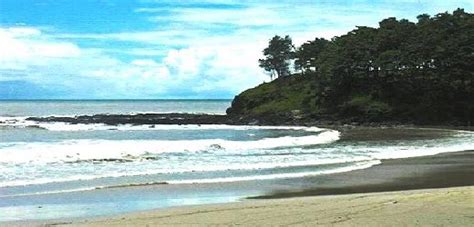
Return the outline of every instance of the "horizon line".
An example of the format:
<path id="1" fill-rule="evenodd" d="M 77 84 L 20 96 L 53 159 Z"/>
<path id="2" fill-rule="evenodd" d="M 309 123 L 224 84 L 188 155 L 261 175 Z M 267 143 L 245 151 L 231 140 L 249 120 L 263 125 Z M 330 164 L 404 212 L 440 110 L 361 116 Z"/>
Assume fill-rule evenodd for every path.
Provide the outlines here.
<path id="1" fill-rule="evenodd" d="M 199 98 L 194 99 L 192 98 L 181 98 L 161 99 L 80 99 L 82 98 L 76 99 L 1 99 L 0 97 L 0 101 L 228 101 L 233 100 L 232 98 L 226 99 L 222 98 L 218 99 L 209 98 L 211 99 Z"/>

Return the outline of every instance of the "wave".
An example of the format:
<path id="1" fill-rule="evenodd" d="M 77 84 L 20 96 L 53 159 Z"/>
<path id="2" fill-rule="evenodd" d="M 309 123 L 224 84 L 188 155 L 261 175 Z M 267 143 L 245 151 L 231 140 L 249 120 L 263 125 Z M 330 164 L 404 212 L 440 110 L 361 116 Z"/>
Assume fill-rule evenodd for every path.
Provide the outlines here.
<path id="1" fill-rule="evenodd" d="M 53 194 L 67 193 L 76 192 L 90 191 L 100 189 L 96 187 L 86 187 L 84 188 L 68 189 L 60 190 L 56 190 L 40 192 L 25 193 L 6 195 L 0 195 L 0 199 L 1 198 L 18 197 L 25 196 L 46 195 Z"/>
<path id="2" fill-rule="evenodd" d="M 250 162 L 243 162 L 248 159 L 231 161 L 217 158 L 212 162 L 202 162 L 205 158 L 198 163 L 179 165 L 175 162 L 171 163 L 167 167 L 162 165 L 156 166 L 155 162 L 143 163 L 136 163 L 133 168 L 124 167 L 128 171 L 108 171 L 95 174 L 84 173 L 84 175 L 55 176 L 50 178 L 21 179 L 13 180 L 13 179 L 0 183 L 0 187 L 19 186 L 85 180 L 93 180 L 103 178 L 114 178 L 123 177 L 144 176 L 158 174 L 183 174 L 203 172 L 229 171 L 245 171 L 260 170 L 282 168 L 293 168 L 309 166 L 318 166 L 359 162 L 377 162 L 384 159 L 404 158 L 431 155 L 442 153 L 462 151 L 474 149 L 472 133 L 462 135 L 457 135 L 447 140 L 436 140 L 437 144 L 428 145 L 424 142 L 420 142 L 425 145 L 410 144 L 381 146 L 377 145 L 372 146 L 362 145 L 358 146 L 354 145 L 347 146 L 347 145 L 324 147 L 320 147 L 313 149 L 293 148 L 290 159 L 280 158 L 276 156 L 272 156 L 268 159 L 259 159 L 258 163 Z M 30 161 L 25 165 L 37 168 L 43 168 L 41 163 L 38 165 Z M 61 172 L 66 170 L 67 164 L 59 164 L 57 168 L 61 168 Z M 219 178 L 201 179 L 202 182 L 212 182 Z M 15 168 L 15 164 L 7 164 L 4 169 Z M 23 155 L 20 151 L 19 158 L 31 157 L 28 155 Z M 241 151 L 237 150 L 231 155 L 240 155 Z M 254 177 L 255 180 L 262 179 L 267 175 L 263 175 L 261 179 L 259 176 Z M 294 177 L 298 177 L 300 173 L 294 173 Z M 192 157 L 201 157 L 200 153 Z M 288 153 L 287 148 L 281 151 Z M 265 153 L 268 152 L 264 150 L 259 153 Z M 218 157 L 217 153 L 211 156 Z M 162 164 L 167 163 L 166 159 Z M 224 151 L 225 155 L 229 151 Z M 0 159 L 4 159 L 3 154 Z M 179 183 L 177 182 L 167 182 L 170 183 Z M 304 156 L 308 154 L 312 156 Z M 228 177 L 227 180 L 231 181 Z"/>
<path id="3" fill-rule="evenodd" d="M 65 122 L 39 122 L 28 120 L 28 117 L 0 117 L 0 127 L 23 128 L 32 128 L 43 129 L 51 131 L 86 131 L 109 130 L 129 131 L 138 130 L 294 130 L 312 132 L 318 132 L 324 130 L 324 129 L 316 127 L 294 126 L 262 126 L 240 125 L 210 124 L 184 124 L 180 125 L 176 124 L 166 124 L 164 125 L 156 124 L 139 125 L 129 124 L 109 125 L 100 123 L 86 124 L 73 124 Z"/>
<path id="4" fill-rule="evenodd" d="M 253 150 L 260 149 L 271 149 L 285 147 L 303 146 L 330 143 L 339 139 L 340 135 L 339 131 L 327 130 L 314 135 L 296 137 L 288 136 L 273 138 L 268 138 L 252 141 L 233 141 L 221 139 L 185 140 L 71 140 L 52 143 L 37 142 L 31 143 L 22 142 L 6 143 L 4 147 L 0 149 L 1 154 L 0 159 L 0 163 L 18 164 L 21 163 L 41 163 L 64 162 L 75 162 L 87 160 L 130 160 L 145 159 L 151 155 L 163 153 L 169 153 L 210 152 L 222 150 L 231 151 Z"/>
<path id="5" fill-rule="evenodd" d="M 244 163 L 228 163 L 224 162 L 219 164 L 213 163 L 210 165 L 196 165 L 176 166 L 171 169 L 167 168 L 163 169 L 146 169 L 140 168 L 133 171 L 107 173 L 87 175 L 80 175 L 64 177 L 42 178 L 19 180 L 8 181 L 0 183 L 0 187 L 22 186 L 31 185 L 87 180 L 92 180 L 104 178 L 116 178 L 123 177 L 144 176 L 158 174 L 182 174 L 203 172 L 261 170 L 283 168 L 293 168 L 309 166 L 315 166 L 334 165 L 361 162 L 378 162 L 385 159 L 407 158 L 412 157 L 432 155 L 443 153 L 462 151 L 474 149 L 472 141 L 459 142 L 453 140 L 451 145 L 442 143 L 435 146 L 424 146 L 420 147 L 408 146 L 367 147 L 357 147 L 335 148 L 319 149 L 319 153 L 332 153 L 334 149 L 337 149 L 346 154 L 345 156 L 320 157 L 315 160 L 297 161 L 286 161 L 283 159 L 278 162 Z M 209 179 L 193 180 L 197 183 L 202 182 L 211 182 L 223 180 L 220 178 Z M 266 175 L 262 176 L 257 176 L 248 179 L 264 179 Z M 235 181 L 242 178 L 236 178 L 232 180 L 225 178 L 229 181 Z M 298 177 L 300 173 L 294 173 L 293 177 Z M 166 183 L 174 184 L 180 182 L 174 181 Z M 190 183 L 190 181 L 179 181 Z"/>
<path id="6" fill-rule="evenodd" d="M 189 184 L 203 184 L 222 183 L 241 182 L 245 181 L 266 180 L 288 179 L 330 174 L 354 171 L 355 170 L 365 169 L 381 163 L 379 160 L 369 160 L 371 161 L 354 162 L 353 165 L 331 169 L 315 171 L 309 171 L 293 173 L 285 173 L 273 174 L 257 175 L 234 177 L 206 178 L 202 179 L 177 180 L 161 181 L 157 182 L 135 183 L 111 185 L 106 185 L 90 187 L 86 187 L 74 189 L 56 190 L 42 192 L 26 193 L 1 196 L 0 197 L 13 197 L 22 196 L 39 195 L 52 194 L 76 192 L 109 189 L 133 187 L 147 186 L 166 185 Z M 2 186 L 6 188 L 10 186 Z"/>
<path id="7" fill-rule="evenodd" d="M 221 183 L 240 182 L 244 181 L 265 180 L 283 179 L 296 178 L 337 173 L 348 172 L 361 169 L 365 169 L 371 167 L 375 165 L 381 164 L 381 160 L 369 160 L 371 161 L 354 162 L 354 165 L 327 170 L 311 171 L 302 172 L 294 173 L 281 173 L 277 174 L 255 175 L 251 176 L 231 177 L 209 178 L 201 179 L 179 180 L 173 180 L 157 182 L 139 183 L 127 184 L 121 185 L 103 186 L 95 187 L 98 189 L 116 188 L 125 187 L 146 186 L 155 185 L 186 184 L 198 184 Z"/>
<path id="8" fill-rule="evenodd" d="M 298 178 L 302 177 L 337 173 L 353 171 L 355 170 L 368 168 L 372 166 L 380 164 L 382 162 L 379 160 L 372 160 L 374 161 L 361 162 L 351 166 L 336 168 L 337 169 L 327 170 L 313 171 L 293 173 L 286 173 L 265 175 L 261 175 L 238 177 L 211 178 L 205 179 L 179 180 L 171 181 L 166 181 L 167 184 L 193 184 L 216 183 L 224 183 L 245 181 L 262 180 L 282 179 L 293 178 Z"/>
<path id="9" fill-rule="evenodd" d="M 0 183 L 0 187 L 11 187 L 18 186 L 37 185 L 53 183 L 60 183 L 76 181 L 83 181 L 110 178 L 145 176 L 160 174 L 175 174 L 198 173 L 232 171 L 249 171 L 256 170 L 254 171 L 276 169 L 282 169 L 304 167 L 328 167 L 336 165 L 341 165 L 361 162 L 378 161 L 373 159 L 365 157 L 348 157 L 341 159 L 323 159 L 311 161 L 298 161 L 282 163 L 263 163 L 227 165 L 190 166 L 187 168 L 173 168 L 172 170 L 166 169 L 148 170 L 128 171 L 125 173 L 113 173 L 97 175 L 78 175 L 59 178 L 42 178 L 23 180 L 17 180 Z"/>

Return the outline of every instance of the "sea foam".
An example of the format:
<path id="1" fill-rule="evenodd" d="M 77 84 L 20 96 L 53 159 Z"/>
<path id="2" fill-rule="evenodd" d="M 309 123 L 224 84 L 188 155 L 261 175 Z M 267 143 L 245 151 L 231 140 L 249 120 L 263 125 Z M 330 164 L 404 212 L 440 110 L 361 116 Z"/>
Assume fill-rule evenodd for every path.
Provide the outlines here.
<path id="1" fill-rule="evenodd" d="M 0 149 L 1 154 L 0 159 L 0 163 L 18 164 L 21 163 L 43 163 L 66 162 L 75 162 L 83 160 L 102 160 L 115 159 L 132 160 L 148 154 L 192 152 L 209 152 L 221 150 L 234 151 L 261 149 L 271 149 L 283 147 L 303 146 L 327 143 L 333 142 L 339 139 L 340 134 L 338 131 L 328 130 L 315 135 L 302 136 L 296 137 L 288 136 L 273 138 L 265 138 L 260 140 L 250 141 L 233 141 L 221 139 L 185 140 L 69 140 L 57 142 L 36 142 L 32 143 L 20 142 L 9 143 Z"/>
<path id="2" fill-rule="evenodd" d="M 317 127 L 291 126 L 262 126 L 240 125 L 209 124 L 184 124 L 180 125 L 176 124 L 163 125 L 157 124 L 141 124 L 137 125 L 131 124 L 127 124 L 109 125 L 101 123 L 83 124 L 73 124 L 65 122 L 39 122 L 28 120 L 28 117 L 0 117 L 0 127 L 23 128 L 34 128 L 43 129 L 51 131 L 86 131 L 109 130 L 131 131 L 138 130 L 142 131 L 155 130 L 298 130 L 310 132 L 316 132 L 324 130 Z"/>

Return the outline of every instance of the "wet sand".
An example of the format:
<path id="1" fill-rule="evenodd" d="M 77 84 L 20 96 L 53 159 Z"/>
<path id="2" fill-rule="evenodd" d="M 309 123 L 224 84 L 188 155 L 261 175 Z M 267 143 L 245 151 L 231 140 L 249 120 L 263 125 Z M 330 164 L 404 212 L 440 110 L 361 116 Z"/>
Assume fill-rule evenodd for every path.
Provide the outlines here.
<path id="1" fill-rule="evenodd" d="M 464 152 L 445 153 L 436 155 L 401 159 L 383 160 L 382 164 L 366 169 L 343 173 L 293 179 L 280 180 L 273 182 L 271 188 L 276 189 L 265 195 L 235 203 L 178 207 L 162 209 L 96 218 L 63 219 L 57 220 L 12 222 L 3 224 L 19 226 L 44 225 L 102 226 L 106 225 L 121 226 L 144 226 L 149 225 L 180 226 L 237 225 L 253 226 L 272 225 L 301 225 L 305 226 L 324 225 L 400 226 L 415 225 L 433 225 L 466 226 L 474 225 L 474 151 L 462 151 Z M 397 133 L 401 139 L 410 134 L 400 131 L 388 130 L 383 132 L 362 130 L 343 134 L 343 140 L 365 140 L 359 136 L 367 136 L 367 139 L 387 139 L 387 137 L 400 139 L 392 133 Z M 436 130 L 409 136 L 416 138 L 430 136 L 440 136 Z M 157 185 L 132 188 L 138 193 L 145 188 L 151 189 L 161 187 Z M 366 135 L 374 132 L 371 137 Z M 247 185 L 248 181 L 240 184 Z"/>
<path id="2" fill-rule="evenodd" d="M 462 152 L 446 153 L 436 155 L 411 158 L 383 160 L 381 164 L 365 169 L 336 174 L 318 176 L 305 179 L 305 184 L 310 184 L 315 186 L 297 191 L 293 190 L 281 191 L 276 191 L 267 195 L 255 197 L 256 198 L 279 198 L 303 196 L 328 195 L 392 191 L 419 189 L 439 188 L 463 186 L 470 186 L 474 185 L 474 151 L 466 151 Z"/>
<path id="3" fill-rule="evenodd" d="M 49 223 L 47 225 L 61 226 L 65 225 L 72 226 L 208 226 L 212 225 L 223 226 L 237 225 L 250 226 L 314 226 L 318 225 L 343 226 L 415 226 L 419 225 L 426 226 L 472 226 L 474 222 L 474 187 L 462 187 L 391 192 L 326 196 L 302 197 L 297 198 L 250 201 L 235 203 L 166 209 L 92 220 L 64 221 Z"/>
<path id="4" fill-rule="evenodd" d="M 431 156 L 390 160 L 384 160 L 382 164 L 366 169 L 345 173 L 299 179 L 303 185 L 313 184 L 317 186 L 298 191 L 291 190 L 274 192 L 268 195 L 257 197 L 266 199 L 249 199 L 242 202 L 211 205 L 190 206 L 162 209 L 98 218 L 89 218 L 3 223 L 16 226 L 48 225 L 99 226 L 109 225 L 116 226 L 144 226 L 149 225 L 180 226 L 237 225 L 251 226 L 274 225 L 301 225 L 305 226 L 324 225 L 360 225 L 367 226 L 434 225 L 467 226 L 474 225 L 474 151 L 447 153 Z M 291 183 L 298 184 L 298 181 L 280 181 L 279 184 Z"/>

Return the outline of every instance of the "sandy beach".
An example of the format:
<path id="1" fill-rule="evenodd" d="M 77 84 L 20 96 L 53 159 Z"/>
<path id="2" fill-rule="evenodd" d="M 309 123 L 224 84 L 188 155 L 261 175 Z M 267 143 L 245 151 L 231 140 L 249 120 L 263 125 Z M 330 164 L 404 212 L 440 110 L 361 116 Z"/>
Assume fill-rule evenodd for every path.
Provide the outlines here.
<path id="1" fill-rule="evenodd" d="M 102 226 L 106 225 L 119 226 L 185 226 L 232 225 L 257 226 L 267 225 L 292 225 L 303 226 L 326 225 L 400 226 L 421 225 L 454 226 L 468 226 L 474 224 L 474 152 L 466 151 L 413 158 L 384 160 L 382 164 L 366 169 L 343 173 L 299 179 L 306 184 L 313 184 L 313 187 L 300 190 L 277 191 L 257 199 L 248 199 L 241 202 L 209 205 L 188 206 L 155 210 L 103 217 L 36 221 L 25 221 L 2 223 L 14 226 L 54 226 L 61 225 L 84 226 Z M 278 182 L 282 184 L 304 184 L 301 182 L 290 180 Z M 161 186 L 147 186 L 134 189 L 138 193 L 145 188 L 149 190 Z"/>
<path id="2" fill-rule="evenodd" d="M 474 227 L 474 66 L 474 0 L 391 1 L 375 0 L 316 1 L 298 0 L 285 1 L 173 0 L 136 0 L 122 1 L 102 0 L 70 1 L 0 0 L 0 227 L 107 226 L 399 226 L 449 226 Z"/>
<path id="3" fill-rule="evenodd" d="M 432 189 L 392 192 L 326 196 L 304 197 L 297 198 L 250 201 L 238 203 L 177 208 L 144 212 L 108 218 L 85 220 L 52 222 L 40 224 L 59 226 L 65 225 L 72 226 L 208 226 L 212 225 L 275 226 L 311 226 L 320 225 L 351 226 L 355 225 L 362 226 L 413 226 L 417 225 L 430 226 L 471 226 L 474 222 L 474 187 L 456 187 L 454 188 Z M 22 223 L 27 225 L 32 223 Z"/>

